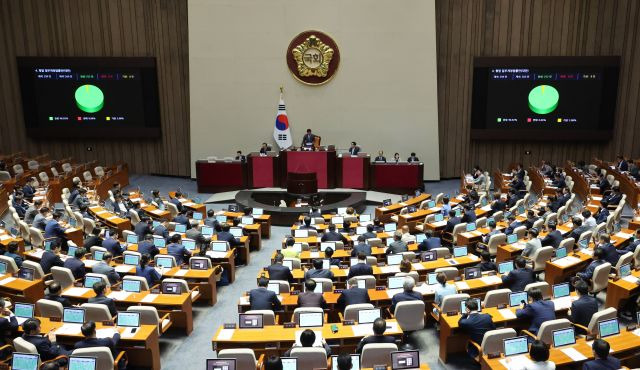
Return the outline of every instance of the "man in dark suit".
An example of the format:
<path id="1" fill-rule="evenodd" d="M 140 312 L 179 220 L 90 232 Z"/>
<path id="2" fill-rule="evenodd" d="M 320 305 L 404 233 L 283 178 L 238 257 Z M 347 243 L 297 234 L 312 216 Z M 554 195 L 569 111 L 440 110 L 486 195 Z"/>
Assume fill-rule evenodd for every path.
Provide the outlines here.
<path id="1" fill-rule="evenodd" d="M 178 199 L 182 198 L 182 193 L 178 191 L 175 192 L 175 197 L 171 198 L 170 198 L 169 202 L 175 205 L 178 210 L 178 212 L 183 212 L 184 210 L 184 208 L 181 201 Z"/>
<path id="2" fill-rule="evenodd" d="M 50 211 L 51 210 L 47 207 L 44 207 L 40 208 L 39 213 L 35 216 L 33 221 L 32 226 L 44 231 L 46 227 L 46 225 L 48 221 L 46 217 Z"/>
<path id="3" fill-rule="evenodd" d="M 6 257 L 12 258 L 15 262 L 18 268 L 22 267 L 23 257 L 18 254 L 19 246 L 18 242 L 13 241 L 8 244 L 7 249 L 7 250 L 4 254 L 5 258 Z"/>
<path id="4" fill-rule="evenodd" d="M 309 216 L 305 216 L 303 220 L 302 226 L 301 224 L 299 227 L 299 229 L 304 230 L 316 230 L 316 228 L 315 227 L 311 225 L 311 217 Z"/>
<path id="5" fill-rule="evenodd" d="M 178 266 L 183 264 L 185 257 L 191 257 L 192 253 L 184 247 L 181 243 L 181 238 L 180 234 L 174 234 L 171 238 L 171 243 L 167 247 L 167 254 L 174 257 Z"/>
<path id="6" fill-rule="evenodd" d="M 461 222 L 466 223 L 472 223 L 476 221 L 477 217 L 474 210 L 474 206 L 472 204 L 468 204 L 464 206 L 465 211 L 461 220 Z"/>
<path id="7" fill-rule="evenodd" d="M 88 207 L 90 203 L 88 198 L 87 195 L 87 190 L 83 188 L 82 187 L 79 191 L 78 195 L 70 205 L 77 209 L 81 209 L 83 206 Z"/>
<path id="8" fill-rule="evenodd" d="M 161 236 L 167 241 L 168 241 L 170 237 L 170 233 L 168 229 L 167 224 L 166 222 L 163 222 L 153 228 L 153 235 L 160 236 Z"/>
<path id="9" fill-rule="evenodd" d="M 86 249 L 82 248 L 77 248 L 75 252 L 73 257 L 67 258 L 64 262 L 63 267 L 70 269 L 75 279 L 80 279 L 84 278 L 86 272 L 84 263 L 83 263 L 82 259 L 86 253 Z"/>
<path id="10" fill-rule="evenodd" d="M 386 329 L 386 321 L 381 318 L 377 318 L 373 323 L 373 329 L 374 335 L 365 337 L 360 341 L 356 349 L 356 353 L 360 354 L 366 344 L 377 343 L 377 344 L 384 343 L 395 343 L 395 338 L 392 336 L 383 335 Z"/>
<path id="11" fill-rule="evenodd" d="M 94 293 L 95 291 L 96 296 L 88 300 L 89 303 L 100 304 L 106 305 L 109 311 L 112 316 L 116 316 L 117 312 L 114 301 L 113 299 L 106 297 L 105 292 L 108 286 L 102 281 L 94 283 L 93 287 Z"/>
<path id="12" fill-rule="evenodd" d="M 623 156 L 617 156 L 617 162 L 616 167 L 622 172 L 628 171 L 628 164 L 625 160 Z"/>
<path id="13" fill-rule="evenodd" d="M 452 233 L 454 228 L 457 224 L 461 223 L 461 219 L 460 218 L 456 216 L 456 211 L 454 210 L 450 210 L 449 213 L 449 218 L 444 229 L 445 234 L 446 233 Z"/>
<path id="14" fill-rule="evenodd" d="M 313 259 L 313 268 L 306 271 L 305 274 L 305 280 L 313 278 L 325 278 L 333 280 L 334 276 L 333 272 L 328 269 L 323 269 L 323 263 L 322 259 Z"/>
<path id="15" fill-rule="evenodd" d="M 341 234 L 337 232 L 336 231 L 336 225 L 331 223 L 328 227 L 328 231 L 327 231 L 322 235 L 321 240 L 322 242 L 337 241 L 341 241 L 345 244 L 349 243 L 348 242 L 346 238 Z"/>
<path id="16" fill-rule="evenodd" d="M 250 310 L 270 310 L 277 311 L 282 310 L 282 306 L 275 292 L 273 292 L 267 289 L 268 285 L 268 279 L 261 277 L 258 281 L 258 288 L 252 289 L 249 293 Z"/>
<path id="17" fill-rule="evenodd" d="M 507 219 L 508 221 L 508 225 L 504 232 L 507 236 L 513 233 L 515 229 L 523 225 L 520 221 L 518 221 L 515 214 L 510 214 Z"/>
<path id="18" fill-rule="evenodd" d="M 345 308 L 345 307 L 351 304 L 370 303 L 370 298 L 366 289 L 358 288 L 357 283 L 357 279 L 352 278 L 348 280 L 348 289 L 343 290 L 337 301 L 336 308 L 342 312 Z"/>
<path id="19" fill-rule="evenodd" d="M 172 221 L 176 223 L 177 224 L 184 225 L 187 230 L 190 229 L 191 225 L 189 219 L 193 213 L 190 211 L 182 210 L 184 211 L 180 211 L 177 215 Z"/>
<path id="20" fill-rule="evenodd" d="M 366 263 L 366 256 L 363 252 L 359 252 L 357 256 L 358 260 L 358 263 L 350 267 L 348 274 L 347 279 L 348 280 L 356 276 L 373 275 L 373 270 L 371 266 Z"/>
<path id="21" fill-rule="evenodd" d="M 270 150 L 270 149 L 266 142 L 265 144 L 264 141 L 261 145 L 259 152 L 259 154 L 267 154 Z"/>
<path id="22" fill-rule="evenodd" d="M 408 301 L 412 301 L 417 300 L 422 301 L 422 294 L 413 290 L 415 286 L 415 280 L 410 276 L 406 276 L 403 283 L 403 291 L 395 294 L 392 298 L 392 302 L 390 310 L 394 314 L 396 306 L 399 302 Z"/>
<path id="23" fill-rule="evenodd" d="M 541 245 L 544 247 L 548 246 L 552 246 L 555 250 L 558 247 L 563 239 L 560 231 L 556 230 L 556 222 L 551 222 L 547 225 L 549 232 L 541 241 Z"/>
<path id="24" fill-rule="evenodd" d="M 516 309 L 516 316 L 520 319 L 527 319 L 532 320 L 528 330 L 535 335 L 538 331 L 541 324 L 546 321 L 556 319 L 554 302 L 550 300 L 548 301 L 543 300 L 542 291 L 538 288 L 533 288 L 528 291 L 529 299 L 530 304 L 524 303 L 521 309 Z"/>
<path id="25" fill-rule="evenodd" d="M 246 162 L 246 155 L 245 157 L 242 153 L 242 151 L 238 150 L 234 159 L 242 162 L 242 163 Z"/>
<path id="26" fill-rule="evenodd" d="M 609 215 L 610 215 L 610 211 L 608 209 L 608 202 L 604 200 L 602 200 L 598 211 L 597 210 L 596 219 L 596 223 L 598 224 L 606 222 Z"/>
<path id="27" fill-rule="evenodd" d="M 616 266 L 617 263 L 620 257 L 618 251 L 614 245 L 610 243 L 610 238 L 609 234 L 600 234 L 599 239 L 599 243 L 598 247 L 604 251 L 604 261 L 609 262 L 612 266 Z"/>
<path id="28" fill-rule="evenodd" d="M 75 343 L 74 348 L 77 349 L 81 348 L 104 347 L 108 347 L 111 351 L 114 360 L 117 356 L 117 352 L 116 347 L 120 339 L 120 334 L 116 331 L 111 338 L 97 338 L 96 333 L 96 324 L 92 321 L 82 324 L 81 331 L 85 339 L 79 341 Z"/>
<path id="29" fill-rule="evenodd" d="M 611 188 L 611 185 L 607 179 L 606 173 L 598 172 L 599 174 L 598 186 L 600 191 L 600 194 L 604 194 L 605 192 Z"/>
<path id="30" fill-rule="evenodd" d="M 613 187 L 612 188 L 611 193 L 606 196 L 604 196 L 602 200 L 606 201 L 608 205 L 618 205 L 622 199 L 622 194 L 620 190 L 619 186 L 615 186 Z"/>
<path id="31" fill-rule="evenodd" d="M 12 338 L 15 334 L 19 326 L 18 322 L 14 314 L 9 309 L 5 307 L 7 304 L 4 299 L 0 298 L 0 310 L 3 317 L 0 317 L 0 341 L 3 345 L 8 344 L 8 340 Z"/>
<path id="32" fill-rule="evenodd" d="M 333 258 L 334 250 L 332 247 L 327 247 L 324 252 L 325 259 L 328 259 L 329 261 L 330 267 L 333 266 L 339 266 L 341 261 L 339 258 Z"/>
<path id="33" fill-rule="evenodd" d="M 45 274 L 49 274 L 51 271 L 51 267 L 55 266 L 62 267 L 64 266 L 64 262 L 60 258 L 61 245 L 57 240 L 53 240 L 49 251 L 44 251 L 40 261 L 40 264 Z"/>
<path id="34" fill-rule="evenodd" d="M 515 266 L 516 268 L 508 273 L 507 276 L 502 276 L 502 280 L 505 287 L 510 289 L 514 292 L 523 291 L 527 284 L 535 282 L 533 270 L 527 267 L 526 266 L 526 261 L 524 257 L 518 256 L 515 260 Z"/>
<path id="35" fill-rule="evenodd" d="M 120 280 L 120 276 L 115 270 L 115 268 L 111 264 L 113 256 L 110 252 L 106 252 L 103 256 L 101 261 L 95 264 L 92 268 L 92 273 L 102 274 L 106 276 L 111 284 L 115 284 Z"/>
<path id="36" fill-rule="evenodd" d="M 572 219 L 573 229 L 568 236 L 575 239 L 576 243 L 580 240 L 580 235 L 585 232 L 589 230 L 587 227 L 583 225 L 582 219 L 578 217 L 573 217 Z"/>
<path id="37" fill-rule="evenodd" d="M 301 143 L 301 147 L 309 148 L 313 147 L 316 135 L 313 134 L 311 129 L 307 129 L 305 135 L 304 135 Z"/>
<path id="38" fill-rule="evenodd" d="M 636 248 L 640 245 L 640 229 L 636 229 L 634 234 L 634 238 L 632 242 L 625 247 L 617 250 L 620 255 L 623 255 L 629 252 L 635 252 Z"/>
<path id="39" fill-rule="evenodd" d="M 102 230 L 97 227 L 92 230 L 91 236 L 90 234 L 83 242 L 83 246 L 86 250 L 90 250 L 91 247 L 96 246 L 101 246 L 103 241 L 100 236 Z"/>
<path id="40" fill-rule="evenodd" d="M 408 251 L 408 247 L 406 243 L 402 241 L 402 232 L 400 231 L 395 231 L 394 235 L 393 236 L 393 242 L 391 242 L 388 246 L 386 250 L 385 254 L 389 255 L 390 254 L 396 254 Z"/>
<path id="41" fill-rule="evenodd" d="M 519 200 L 521 196 L 520 193 L 523 192 L 526 188 L 526 186 L 523 180 L 524 179 L 518 178 L 520 177 L 515 177 L 512 181 L 510 185 L 510 190 L 512 190 Z"/>
<path id="42" fill-rule="evenodd" d="M 56 337 L 55 335 L 55 331 L 51 331 L 45 336 L 41 336 L 41 331 L 40 320 L 36 318 L 29 318 L 22 325 L 24 333 L 22 338 L 35 346 L 42 361 L 48 361 L 62 355 L 69 355 L 70 353 L 55 342 Z"/>
<path id="43" fill-rule="evenodd" d="M 598 310 L 598 304 L 596 298 L 589 296 L 587 283 L 579 279 L 575 284 L 575 288 L 579 298 L 571 303 L 571 308 L 568 313 L 568 317 L 571 322 L 587 327 L 592 317 Z"/>
<path id="44" fill-rule="evenodd" d="M 61 285 L 55 281 L 49 285 L 48 289 L 49 293 L 45 295 L 45 299 L 61 303 L 63 307 L 71 307 L 72 305 L 68 298 L 61 296 Z"/>
<path id="45" fill-rule="evenodd" d="M 118 235 L 116 230 L 110 230 L 109 237 L 105 238 L 102 243 L 102 247 L 106 249 L 110 253 L 114 256 L 120 256 L 126 248 L 120 244 L 119 240 L 117 239 Z"/>
<path id="46" fill-rule="evenodd" d="M 585 281 L 588 281 L 592 279 L 594 273 L 596 268 L 606 262 L 604 259 L 605 253 L 602 248 L 596 247 L 594 251 L 592 256 L 593 260 L 586 268 L 583 272 L 578 272 L 576 276 Z"/>
<path id="47" fill-rule="evenodd" d="M 595 339 L 592 345 L 592 349 L 594 357 L 594 360 L 588 361 L 583 364 L 583 370 L 608 370 L 617 369 L 621 368 L 620 360 L 610 355 L 610 346 L 608 342 L 599 338 Z"/>
<path id="48" fill-rule="evenodd" d="M 566 187 L 566 182 L 562 174 L 560 173 L 556 173 L 552 182 L 552 186 L 561 189 Z"/>
<path id="49" fill-rule="evenodd" d="M 386 163 L 386 157 L 384 157 L 383 151 L 379 151 L 378 154 L 379 155 L 375 157 L 374 161 L 377 162 L 382 162 Z"/>
<path id="50" fill-rule="evenodd" d="M 205 218 L 204 223 L 204 225 L 209 226 L 215 228 L 218 223 L 218 222 L 215 217 L 215 210 L 211 209 L 210 208 L 207 212 L 207 218 Z"/>
<path id="51" fill-rule="evenodd" d="M 441 240 L 439 237 L 435 237 L 433 236 L 433 232 L 430 230 L 425 230 L 424 235 L 425 233 L 425 239 L 417 246 L 418 250 L 422 252 L 432 250 L 432 249 L 441 247 Z"/>
<path id="52" fill-rule="evenodd" d="M 299 294 L 298 297 L 297 307 L 316 307 L 326 309 L 327 305 L 322 293 L 315 293 L 314 291 L 317 285 L 315 281 L 311 279 L 307 279 L 309 280 L 305 280 L 305 291 Z"/>
<path id="53" fill-rule="evenodd" d="M 53 212 L 52 219 L 47 222 L 45 228 L 44 237 L 45 239 L 52 238 L 58 238 L 62 244 L 66 247 L 67 239 L 65 233 L 65 229 L 60 226 L 59 221 L 62 215 L 60 212 Z"/>
<path id="54" fill-rule="evenodd" d="M 352 144 L 351 145 L 349 149 L 349 154 L 352 155 L 357 155 L 360 151 L 360 147 L 357 146 L 355 141 L 354 141 L 350 143 Z"/>
<path id="55" fill-rule="evenodd" d="M 491 256 L 490 252 L 486 250 L 483 250 L 480 252 L 481 256 L 481 262 L 478 266 L 481 270 L 482 272 L 491 271 L 498 271 L 498 267 L 497 267 L 496 263 L 491 260 Z"/>
<path id="56" fill-rule="evenodd" d="M 28 208 L 28 203 L 25 202 L 23 193 L 20 191 L 15 191 L 14 196 L 11 204 L 15 209 L 20 218 L 24 218 L 25 215 Z"/>
<path id="57" fill-rule="evenodd" d="M 28 224 L 32 224 L 35 217 L 39 212 L 39 210 L 42 206 L 43 205 L 43 201 L 39 199 L 40 200 L 37 200 L 26 210 L 24 218 L 24 222 Z"/>
<path id="58" fill-rule="evenodd" d="M 230 226 L 227 224 L 223 224 L 221 227 L 221 232 L 217 232 L 217 240 L 220 241 L 227 241 L 232 248 L 235 247 L 243 247 L 244 243 L 241 242 L 234 237 L 230 232 Z"/>
<path id="59" fill-rule="evenodd" d="M 134 228 L 134 233 L 138 236 L 139 240 L 142 240 L 146 234 L 151 234 L 152 232 L 152 221 L 149 217 L 145 217 L 141 219 L 141 221 L 136 224 Z"/>
<path id="60" fill-rule="evenodd" d="M 366 244 L 364 235 L 360 235 L 357 239 L 358 244 L 354 246 L 351 252 L 351 256 L 354 257 L 359 255 L 359 253 L 363 253 L 366 257 L 367 256 L 371 255 L 372 251 L 370 245 Z"/>
<path id="61" fill-rule="evenodd" d="M 366 232 L 362 234 L 365 240 L 368 239 L 373 238 L 377 238 L 377 235 L 375 231 L 375 227 L 373 224 L 369 224 L 366 226 L 367 230 Z"/>
<path id="62" fill-rule="evenodd" d="M 149 254 L 152 259 L 155 255 L 159 254 L 159 250 L 154 244 L 154 238 L 152 234 L 146 234 L 144 237 L 138 244 L 137 252 L 141 254 Z"/>
<path id="63" fill-rule="evenodd" d="M 274 257 L 274 264 L 267 267 L 267 271 L 269 275 L 269 280 L 279 280 L 288 281 L 289 283 L 293 283 L 294 279 L 290 269 L 286 266 L 283 265 L 283 261 L 284 257 L 280 252 Z"/>
<path id="64" fill-rule="evenodd" d="M 415 152 L 411 152 L 410 155 L 407 160 L 408 163 L 417 162 L 419 162 L 419 158 L 417 157 Z"/>
<path id="65" fill-rule="evenodd" d="M 476 300 L 468 300 L 466 303 L 466 312 L 462 314 L 459 320 L 459 326 L 460 330 L 468 335 L 472 341 L 480 345 L 486 332 L 496 329 L 495 324 L 493 323 L 491 315 L 477 312 L 479 308 Z M 469 344 L 467 347 L 467 351 L 471 357 L 475 357 L 479 354 L 475 346 Z"/>

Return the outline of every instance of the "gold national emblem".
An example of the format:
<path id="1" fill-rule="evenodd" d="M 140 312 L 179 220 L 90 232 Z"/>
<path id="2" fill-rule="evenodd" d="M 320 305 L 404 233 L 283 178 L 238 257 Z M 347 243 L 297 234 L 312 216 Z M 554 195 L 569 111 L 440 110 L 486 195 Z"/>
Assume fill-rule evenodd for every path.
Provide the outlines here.
<path id="1" fill-rule="evenodd" d="M 297 64 L 298 74 L 302 77 L 309 77 L 313 76 L 320 77 L 326 77 L 329 69 L 329 65 L 334 55 L 334 50 L 328 45 L 323 42 L 317 37 L 315 35 L 311 35 L 301 44 L 295 47 L 292 51 L 293 56 Z"/>

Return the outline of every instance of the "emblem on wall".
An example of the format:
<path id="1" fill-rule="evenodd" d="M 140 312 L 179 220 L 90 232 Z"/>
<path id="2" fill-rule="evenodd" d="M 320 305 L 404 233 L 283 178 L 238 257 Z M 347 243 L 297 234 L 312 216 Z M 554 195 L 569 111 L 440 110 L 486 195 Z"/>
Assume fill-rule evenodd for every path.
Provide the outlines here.
<path id="1" fill-rule="evenodd" d="M 340 58 L 339 50 L 336 43 L 331 37 L 320 31 L 305 31 L 296 36 L 289 45 L 286 56 L 288 68 L 295 78 L 301 82 L 310 85 L 320 85 L 329 81 L 338 69 Z"/>

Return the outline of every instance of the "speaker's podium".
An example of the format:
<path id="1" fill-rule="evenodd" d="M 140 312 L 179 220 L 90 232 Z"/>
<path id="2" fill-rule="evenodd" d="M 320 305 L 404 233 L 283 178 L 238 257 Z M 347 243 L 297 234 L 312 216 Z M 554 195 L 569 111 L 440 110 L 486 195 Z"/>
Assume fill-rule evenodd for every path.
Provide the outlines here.
<path id="1" fill-rule="evenodd" d="M 300 173 L 290 172 L 287 176 L 287 192 L 291 194 L 300 195 L 304 195 L 313 194 L 318 192 L 318 184 L 317 177 L 315 172 L 305 173 Z"/>
<path id="2" fill-rule="evenodd" d="M 307 151 L 287 150 L 280 152 L 281 187 L 288 187 L 287 178 L 290 173 L 315 173 L 317 181 L 317 187 L 321 189 L 335 188 L 336 158 L 336 150 L 330 147 L 326 150 L 322 149 L 314 151 Z"/>

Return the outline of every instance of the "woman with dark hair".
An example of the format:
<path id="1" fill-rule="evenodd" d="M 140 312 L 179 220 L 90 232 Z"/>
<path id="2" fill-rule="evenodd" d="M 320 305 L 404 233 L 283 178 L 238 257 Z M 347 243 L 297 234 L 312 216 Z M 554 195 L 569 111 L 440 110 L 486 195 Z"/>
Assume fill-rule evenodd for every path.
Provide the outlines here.
<path id="1" fill-rule="evenodd" d="M 162 277 L 153 267 L 148 266 L 151 258 L 149 254 L 143 254 L 141 257 L 140 264 L 136 268 L 136 276 L 139 276 L 143 277 L 147 280 L 149 287 L 153 286 L 155 283 L 160 281 Z"/>

